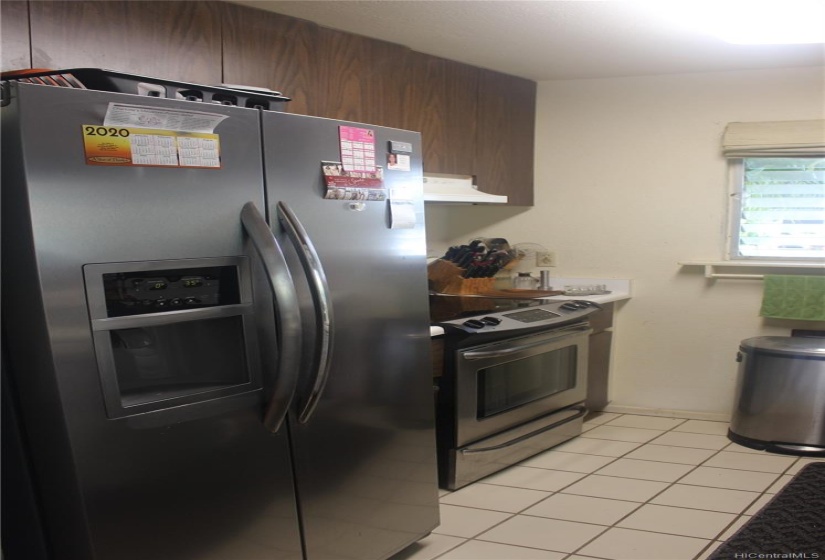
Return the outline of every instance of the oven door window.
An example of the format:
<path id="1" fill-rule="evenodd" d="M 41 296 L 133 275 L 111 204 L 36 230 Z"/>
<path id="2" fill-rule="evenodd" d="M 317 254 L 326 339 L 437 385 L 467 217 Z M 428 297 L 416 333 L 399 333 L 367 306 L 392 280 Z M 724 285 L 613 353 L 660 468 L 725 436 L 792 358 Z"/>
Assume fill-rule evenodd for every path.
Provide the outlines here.
<path id="1" fill-rule="evenodd" d="M 477 419 L 487 418 L 576 387 L 577 359 L 577 346 L 571 345 L 550 352 L 542 353 L 506 363 L 501 363 L 477 371 Z"/>

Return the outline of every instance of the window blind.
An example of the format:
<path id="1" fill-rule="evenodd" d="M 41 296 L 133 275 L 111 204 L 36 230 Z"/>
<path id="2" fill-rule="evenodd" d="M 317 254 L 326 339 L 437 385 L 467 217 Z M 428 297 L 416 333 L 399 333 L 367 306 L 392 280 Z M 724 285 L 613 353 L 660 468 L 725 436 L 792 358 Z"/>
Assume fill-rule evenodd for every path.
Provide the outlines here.
<path id="1" fill-rule="evenodd" d="M 727 125 L 722 141 L 722 149 L 724 156 L 730 158 L 769 157 L 777 156 L 786 157 L 825 156 L 825 120 L 804 120 L 798 121 L 749 122 L 734 122 Z"/>
<path id="2" fill-rule="evenodd" d="M 825 258 L 825 157 L 808 157 L 802 158 L 781 157 L 777 158 L 744 158 L 738 240 L 738 252 L 741 257 L 760 258 Z"/>

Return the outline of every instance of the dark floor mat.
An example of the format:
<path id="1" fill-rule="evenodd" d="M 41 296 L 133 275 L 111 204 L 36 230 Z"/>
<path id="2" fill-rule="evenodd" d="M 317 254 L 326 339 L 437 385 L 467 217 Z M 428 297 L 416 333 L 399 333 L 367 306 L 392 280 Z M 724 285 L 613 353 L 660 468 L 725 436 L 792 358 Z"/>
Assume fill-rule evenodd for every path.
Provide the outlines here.
<path id="1" fill-rule="evenodd" d="M 747 558 L 764 558 L 763 554 L 778 554 L 773 558 L 825 558 L 825 462 L 808 464 L 747 523 L 713 553 L 707 560 L 737 560 Z"/>

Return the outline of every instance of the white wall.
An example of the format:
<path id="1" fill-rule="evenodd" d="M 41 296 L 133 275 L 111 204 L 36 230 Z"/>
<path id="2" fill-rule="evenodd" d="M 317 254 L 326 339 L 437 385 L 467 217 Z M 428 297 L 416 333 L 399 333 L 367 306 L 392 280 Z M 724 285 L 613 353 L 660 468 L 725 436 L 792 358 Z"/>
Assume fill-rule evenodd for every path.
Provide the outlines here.
<path id="1" fill-rule="evenodd" d="M 559 265 L 552 275 L 571 277 L 633 278 L 633 299 L 619 306 L 611 383 L 612 405 L 728 414 L 731 409 L 736 371 L 735 355 L 740 340 L 754 336 L 790 334 L 791 327 L 825 329 L 825 323 L 766 320 L 759 317 L 762 283 L 756 280 L 705 280 L 699 268 L 679 268 L 677 261 L 706 259 L 719 260 L 724 257 L 727 208 L 727 166 L 718 149 L 725 124 L 734 121 L 791 120 L 825 118 L 825 67 L 543 82 L 538 87 L 536 142 L 536 205 L 532 208 L 459 207 L 427 206 L 429 253 L 439 255 L 449 244 L 462 243 L 476 236 L 506 237 L 512 242 L 535 241 L 557 252 Z"/>

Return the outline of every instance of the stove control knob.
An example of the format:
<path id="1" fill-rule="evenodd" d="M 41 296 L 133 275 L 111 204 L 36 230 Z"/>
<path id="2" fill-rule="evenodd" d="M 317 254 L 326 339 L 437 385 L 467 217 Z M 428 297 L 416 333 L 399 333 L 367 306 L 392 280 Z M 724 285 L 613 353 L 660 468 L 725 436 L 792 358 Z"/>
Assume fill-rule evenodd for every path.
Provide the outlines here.
<path id="1" fill-rule="evenodd" d="M 576 303 L 572 302 L 569 302 L 561 305 L 560 304 L 560 308 L 571 311 L 575 311 L 581 308 Z"/>
<path id="2" fill-rule="evenodd" d="M 488 325 L 492 325 L 493 326 L 498 325 L 502 322 L 500 318 L 487 316 L 488 317 L 483 317 L 480 321 Z"/>
<path id="3" fill-rule="evenodd" d="M 483 328 L 488 325 L 483 322 L 479 320 L 473 319 L 471 319 L 464 322 L 463 325 L 467 327 L 475 329 L 479 329 Z"/>

